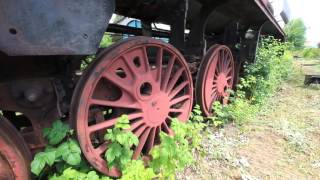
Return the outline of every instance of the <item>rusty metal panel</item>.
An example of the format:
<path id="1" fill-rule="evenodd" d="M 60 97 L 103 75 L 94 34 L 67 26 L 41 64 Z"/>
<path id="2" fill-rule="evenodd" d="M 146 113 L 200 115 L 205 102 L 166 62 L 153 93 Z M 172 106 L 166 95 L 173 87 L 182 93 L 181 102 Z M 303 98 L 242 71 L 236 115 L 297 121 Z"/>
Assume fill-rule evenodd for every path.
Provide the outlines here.
<path id="1" fill-rule="evenodd" d="M 274 16 L 270 10 L 267 5 L 266 0 L 255 0 L 255 1 L 258 6 L 264 13 L 268 19 L 268 21 L 273 25 L 269 26 L 269 29 L 273 29 L 270 31 L 273 31 L 274 34 L 279 34 L 277 35 L 281 38 L 284 38 L 285 34 L 283 30 L 278 23 Z"/>
<path id="2" fill-rule="evenodd" d="M 94 54 L 98 48 L 101 39 L 107 27 L 109 21 L 114 11 L 114 0 L 26 0 L 0 0 L 0 50 L 9 55 L 69 55 Z"/>

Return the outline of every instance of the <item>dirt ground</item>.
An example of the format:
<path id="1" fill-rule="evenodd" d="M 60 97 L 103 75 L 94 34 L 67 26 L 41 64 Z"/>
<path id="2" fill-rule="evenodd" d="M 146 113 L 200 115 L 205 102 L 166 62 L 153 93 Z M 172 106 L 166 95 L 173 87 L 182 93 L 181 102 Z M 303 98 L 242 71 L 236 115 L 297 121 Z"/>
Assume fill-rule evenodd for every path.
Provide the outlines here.
<path id="1" fill-rule="evenodd" d="M 218 131 L 208 132 L 208 138 L 203 142 L 205 155 L 201 157 L 201 153 L 197 153 L 197 160 L 192 167 L 188 168 L 182 173 L 178 175 L 178 179 L 219 179 L 223 180 L 227 179 L 246 180 L 283 179 L 298 180 L 309 179 L 311 180 L 320 179 L 320 85 L 315 85 L 307 87 L 303 86 L 304 78 L 304 74 L 320 74 L 320 60 L 295 60 L 296 71 L 291 76 L 288 81 L 284 82 L 279 91 L 268 101 L 263 109 L 256 117 L 240 128 L 230 124 Z"/>

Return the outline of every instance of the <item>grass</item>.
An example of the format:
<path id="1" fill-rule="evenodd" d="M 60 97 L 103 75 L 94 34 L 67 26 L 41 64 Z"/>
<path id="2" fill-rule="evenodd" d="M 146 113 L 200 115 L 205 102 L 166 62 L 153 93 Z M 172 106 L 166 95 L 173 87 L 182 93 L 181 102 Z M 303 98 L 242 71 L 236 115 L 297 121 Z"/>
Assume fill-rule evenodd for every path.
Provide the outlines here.
<path id="1" fill-rule="evenodd" d="M 259 113 L 255 116 L 250 118 L 243 126 L 239 127 L 233 124 L 229 124 L 217 132 L 206 132 L 210 134 L 203 142 L 206 156 L 202 157 L 200 152 L 197 155 L 197 163 L 184 171 L 183 176 L 178 176 L 178 179 L 320 179 L 320 109 L 320 95 L 319 90 L 311 87 L 305 87 L 303 84 L 305 74 L 317 72 L 320 62 L 316 60 L 300 60 L 295 62 L 295 70 L 287 81 L 282 84 L 280 89 L 271 97 L 266 102 Z M 313 66 L 303 66 L 311 62 L 317 64 Z"/>

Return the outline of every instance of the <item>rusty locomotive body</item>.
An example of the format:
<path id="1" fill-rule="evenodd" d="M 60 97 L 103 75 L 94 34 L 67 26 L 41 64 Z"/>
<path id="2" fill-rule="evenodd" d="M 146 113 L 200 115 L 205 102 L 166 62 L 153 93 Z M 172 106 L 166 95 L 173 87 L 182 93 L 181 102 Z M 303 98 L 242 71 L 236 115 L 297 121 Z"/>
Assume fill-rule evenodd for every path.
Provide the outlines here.
<path id="1" fill-rule="evenodd" d="M 134 158 L 142 153 L 147 154 L 154 145 L 159 142 L 159 132 L 163 131 L 171 135 L 170 118 L 177 117 L 182 121 L 186 121 L 194 104 L 198 103 L 206 116 L 213 114 L 211 106 L 215 100 L 227 104 L 228 90 L 234 87 L 241 73 L 243 61 L 254 62 L 257 44 L 261 35 L 272 35 L 277 38 L 284 39 L 284 34 L 273 15 L 273 10 L 266 0 L 102 0 L 72 0 L 68 1 L 34 0 L 0 0 L 0 108 L 2 112 L 0 120 L 0 177 L 23 179 L 30 177 L 29 166 L 31 154 L 44 146 L 46 142 L 42 137 L 42 129 L 51 125 L 54 119 L 67 119 L 75 130 L 84 155 L 93 167 L 104 174 L 116 177 L 121 173 L 115 169 L 109 169 L 101 155 L 107 148 L 101 136 L 107 128 L 111 128 L 120 114 L 127 114 L 130 120 L 132 131 L 139 137 L 140 143 L 135 149 Z M 99 49 L 99 44 L 105 32 L 127 34 L 134 36 L 115 43 L 106 49 Z M 108 22 L 114 13 L 141 20 L 142 28 L 134 28 Z M 81 64 L 86 56 L 96 54 L 94 61 L 82 73 Z M 153 27 L 154 22 L 170 25 L 170 30 L 161 30 Z M 158 40 L 151 37 L 167 38 L 169 43 Z"/>

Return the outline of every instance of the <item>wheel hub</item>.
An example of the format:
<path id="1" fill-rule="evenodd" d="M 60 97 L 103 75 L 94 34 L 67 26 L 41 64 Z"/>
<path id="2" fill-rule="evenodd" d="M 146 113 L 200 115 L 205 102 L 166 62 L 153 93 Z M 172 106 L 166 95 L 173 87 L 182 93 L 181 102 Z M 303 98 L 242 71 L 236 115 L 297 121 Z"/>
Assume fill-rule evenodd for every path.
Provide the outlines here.
<path id="1" fill-rule="evenodd" d="M 224 73 L 221 73 L 217 78 L 217 90 L 219 94 L 224 94 L 226 91 L 228 86 L 227 77 Z"/>
<path id="2" fill-rule="evenodd" d="M 146 123 L 149 127 L 155 127 L 161 125 L 167 118 L 168 117 L 170 108 L 169 109 L 170 103 L 168 97 L 168 95 L 164 93 L 160 93 L 158 96 L 147 102 L 145 104 L 143 108 L 143 112 L 146 112 L 146 117 L 148 118 L 144 119 Z"/>

